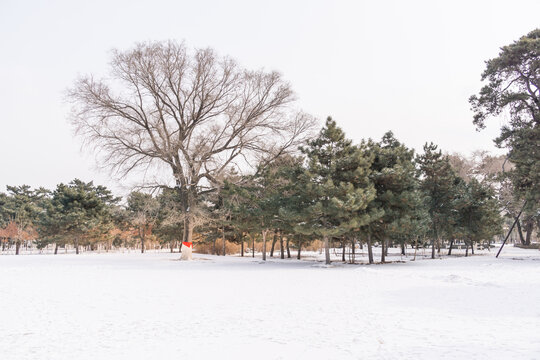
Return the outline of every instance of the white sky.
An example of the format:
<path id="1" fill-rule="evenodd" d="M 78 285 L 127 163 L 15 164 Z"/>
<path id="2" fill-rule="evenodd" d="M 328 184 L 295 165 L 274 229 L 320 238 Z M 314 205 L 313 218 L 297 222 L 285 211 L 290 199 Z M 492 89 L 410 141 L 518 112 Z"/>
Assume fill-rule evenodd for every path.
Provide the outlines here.
<path id="1" fill-rule="evenodd" d="M 510 43 L 540 25 L 540 1 L 296 1 L 193 1 L 110 1 L 24 1 L 0 0 L 0 192 L 8 185 L 26 184 L 54 188 L 58 182 L 68 182 L 76 177 L 110 186 L 118 192 L 121 186 L 109 178 L 106 172 L 96 170 L 93 155 L 81 152 L 81 139 L 74 138 L 66 116 L 68 109 L 63 93 L 80 73 L 106 74 L 111 48 L 126 49 L 138 41 L 178 39 L 193 47 L 214 47 L 220 54 L 232 56 L 248 68 L 278 70 L 290 81 L 299 98 L 299 107 L 323 120 L 330 114 L 354 141 L 369 137 L 378 139 L 390 128 L 400 140 L 419 151 L 425 141 L 433 141 L 445 151 L 468 153 L 476 149 L 496 151 L 492 142 L 502 122 L 494 119 L 488 129 L 479 133 L 475 131 L 467 98 L 480 89 L 480 75 L 484 68 L 484 61 L 497 55 L 499 47 Z"/>

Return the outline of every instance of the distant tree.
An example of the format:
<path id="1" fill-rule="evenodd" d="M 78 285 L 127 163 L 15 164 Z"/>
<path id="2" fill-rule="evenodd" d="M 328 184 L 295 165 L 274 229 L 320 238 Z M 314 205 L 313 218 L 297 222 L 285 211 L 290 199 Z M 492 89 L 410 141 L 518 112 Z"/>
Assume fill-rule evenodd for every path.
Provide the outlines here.
<path id="1" fill-rule="evenodd" d="M 382 215 L 375 221 L 371 221 L 368 226 L 371 234 L 375 235 L 382 247 L 381 256 L 381 262 L 384 262 L 388 247 L 387 241 L 392 239 L 401 242 L 403 253 L 406 242 L 410 242 L 415 238 L 411 230 L 418 230 L 418 224 L 413 223 L 419 221 L 419 216 L 425 216 L 422 199 L 417 194 L 419 186 L 414 159 L 414 151 L 409 149 L 395 138 L 392 132 L 387 132 L 379 143 L 369 142 L 368 151 L 373 158 L 370 178 L 376 188 L 376 197 L 370 205 L 374 212 L 378 209 Z"/>
<path id="2" fill-rule="evenodd" d="M 514 169 L 510 171 L 514 190 L 521 199 L 527 200 L 527 206 L 524 213 L 526 226 L 530 233 L 535 224 L 540 207 L 540 33 L 540 29 L 536 29 L 509 45 L 503 46 L 497 57 L 486 62 L 486 68 L 482 74 L 482 81 L 486 82 L 478 94 L 471 96 L 470 101 L 474 115 L 474 123 L 478 129 L 484 128 L 486 120 L 491 117 L 495 117 L 505 113 L 508 120 L 501 130 L 501 134 L 495 140 L 497 145 L 508 149 L 508 158 L 514 165 Z"/>
<path id="3" fill-rule="evenodd" d="M 461 234 L 467 245 L 466 257 L 468 254 L 469 245 L 474 254 L 474 244 L 486 240 L 489 242 L 493 237 L 502 231 L 502 219 L 500 212 L 499 204 L 492 189 L 488 186 L 479 182 L 473 178 L 465 187 L 465 192 L 458 201 L 458 218 L 456 226 L 462 230 Z"/>
<path id="4" fill-rule="evenodd" d="M 6 229 L 15 243 L 16 247 L 16 254 L 20 254 L 20 248 L 23 241 L 27 240 L 36 239 L 37 235 L 35 229 L 41 210 L 40 205 L 49 192 L 46 189 L 40 188 L 33 191 L 29 185 L 24 185 L 20 186 L 7 186 L 8 196 L 3 199 L 3 203 L 1 211 L 3 213 L 4 223 L 7 221 L 7 225 L 9 225 L 11 230 Z"/>
<path id="5" fill-rule="evenodd" d="M 79 247 L 81 243 L 91 230 L 96 230 L 98 226 L 108 225 L 111 218 L 111 207 L 120 200 L 114 197 L 110 191 L 105 186 L 96 186 L 91 182 L 86 183 L 80 180 L 76 179 L 67 184 L 59 184 L 52 194 L 51 201 L 47 208 L 47 211 L 41 225 L 42 231 L 56 238 L 61 238 L 66 242 L 71 240 L 75 248 L 77 254 L 79 254 Z"/>
<path id="6" fill-rule="evenodd" d="M 219 178 L 231 167 L 241 168 L 254 162 L 268 162 L 283 153 L 296 148 L 304 140 L 306 132 L 311 126 L 313 118 L 290 109 L 294 99 L 292 89 L 277 72 L 251 71 L 242 68 L 230 58 L 220 57 L 211 49 L 201 49 L 190 52 L 184 45 L 171 41 L 139 44 L 133 49 L 123 52 L 113 51 L 111 81 L 100 81 L 91 76 L 79 79 L 68 93 L 73 103 L 73 122 L 79 133 L 100 150 L 103 162 L 123 176 L 138 167 L 154 165 L 169 167 L 175 186 L 179 189 L 184 219 L 184 241 L 191 242 L 195 223 L 195 207 L 199 205 L 203 194 L 217 190 L 220 185 Z"/>
<path id="7" fill-rule="evenodd" d="M 424 193 L 426 197 L 426 204 L 430 219 L 430 231 L 432 250 L 431 258 L 435 258 L 435 245 L 445 235 L 445 231 L 454 226 L 456 213 L 455 211 L 456 201 L 459 195 L 459 184 L 462 180 L 457 175 L 450 164 L 449 158 L 443 155 L 436 145 L 432 143 L 424 145 L 424 153 L 417 157 L 417 162 L 419 167 L 421 179 L 420 188 Z"/>
<path id="8" fill-rule="evenodd" d="M 307 170 L 302 174 L 303 180 L 306 185 L 303 190 L 305 202 L 302 206 L 302 216 L 305 220 L 295 225 L 295 230 L 301 234 L 320 237 L 324 240 L 326 264 L 330 264 L 330 251 L 329 238 L 334 237 L 340 237 L 363 225 L 363 219 L 357 216 L 357 212 L 366 208 L 375 196 L 375 189 L 368 179 L 370 168 L 370 159 L 347 139 L 334 120 L 329 117 L 326 122 L 318 137 L 310 141 L 302 150 L 307 159 Z M 356 184 L 365 184 L 365 186 L 356 186 Z"/>
<path id="9" fill-rule="evenodd" d="M 163 240 L 170 244 L 171 253 L 173 251 L 176 243 L 181 243 L 183 231 L 183 217 L 179 200 L 178 188 L 166 188 L 157 196 L 157 200 L 159 203 L 159 208 L 155 230 L 155 233 Z"/>
<path id="10" fill-rule="evenodd" d="M 159 209 L 159 201 L 150 194 L 135 191 L 130 193 L 127 199 L 127 209 L 131 222 L 137 230 L 138 236 L 140 240 L 141 248 L 141 253 L 145 253 L 145 239 L 151 232 L 158 219 Z"/>

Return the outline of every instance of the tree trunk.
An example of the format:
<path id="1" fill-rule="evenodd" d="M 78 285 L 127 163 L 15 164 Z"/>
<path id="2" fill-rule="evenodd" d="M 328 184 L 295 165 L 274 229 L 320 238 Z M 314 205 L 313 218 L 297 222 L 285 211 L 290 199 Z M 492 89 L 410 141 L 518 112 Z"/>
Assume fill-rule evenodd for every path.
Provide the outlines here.
<path id="1" fill-rule="evenodd" d="M 287 258 L 291 258 L 290 249 L 290 244 L 289 237 L 287 237 L 286 242 L 286 248 L 287 254 Z"/>
<path id="2" fill-rule="evenodd" d="M 449 246 L 448 256 L 449 255 L 451 255 L 453 245 L 454 241 L 454 239 L 451 239 Z"/>
<path id="3" fill-rule="evenodd" d="M 263 245 L 262 253 L 262 257 L 263 261 L 266 261 L 266 237 L 268 230 L 267 231 L 266 229 L 262 231 Z"/>
<path id="4" fill-rule="evenodd" d="M 381 245 L 381 263 L 385 263 L 385 257 L 386 253 L 385 248 L 385 240 L 381 240 L 383 241 L 380 241 Z"/>
<path id="5" fill-rule="evenodd" d="M 400 243 L 401 247 L 401 255 L 406 255 L 405 252 L 405 243 L 403 242 Z"/>
<path id="6" fill-rule="evenodd" d="M 465 241 L 466 248 L 466 252 L 465 257 L 467 257 L 468 256 L 469 246 L 467 242 Z"/>
<path id="7" fill-rule="evenodd" d="M 471 241 L 471 254 L 474 255 L 474 242 Z"/>
<path id="8" fill-rule="evenodd" d="M 531 243 L 531 239 L 534 227 L 534 222 L 532 218 L 528 220 L 527 221 L 525 226 L 526 236 L 525 241 L 525 245 L 530 245 Z"/>
<path id="9" fill-rule="evenodd" d="M 372 247 L 371 237 L 370 233 L 368 233 L 367 238 L 368 256 L 369 265 L 374 263 Z"/>
<path id="10" fill-rule="evenodd" d="M 302 241 L 299 241 L 298 246 L 297 259 L 300 260 L 301 258 L 301 251 Z"/>
<path id="11" fill-rule="evenodd" d="M 216 250 L 217 252 L 216 247 L 216 243 L 217 237 L 213 239 L 213 248 L 212 246 L 213 255 L 217 255 Z"/>
<path id="12" fill-rule="evenodd" d="M 184 237 L 183 242 L 192 243 L 194 225 L 190 215 L 189 215 L 185 217 L 184 226 L 185 230 L 184 233 Z M 192 260 L 192 246 L 182 246 L 181 251 L 181 260 Z"/>
<path id="13" fill-rule="evenodd" d="M 342 262 L 345 262 L 346 258 L 345 260 L 345 253 L 346 245 L 345 247 L 345 242 L 343 239 L 342 244 Z"/>
<path id="14" fill-rule="evenodd" d="M 59 246 L 58 243 L 55 243 L 54 255 L 57 255 Z"/>
<path id="15" fill-rule="evenodd" d="M 241 240 L 240 238 L 241 244 L 241 257 L 244 257 L 244 247 L 243 234 L 241 234 Z"/>
<path id="16" fill-rule="evenodd" d="M 227 255 L 226 254 L 226 241 L 225 237 L 224 226 L 222 226 L 222 232 L 223 248 L 223 256 Z"/>
<path id="17" fill-rule="evenodd" d="M 330 258 L 330 254 L 329 245 L 328 236 L 324 236 L 325 255 L 325 262 L 327 265 L 331 264 Z"/>
<path id="18" fill-rule="evenodd" d="M 524 245 L 526 244 L 525 239 L 523 235 L 521 224 L 521 221 L 518 219 L 516 223 L 517 228 L 519 237 L 520 239 L 521 244 Z"/>
<path id="19" fill-rule="evenodd" d="M 355 262 L 355 238 L 353 237 L 351 241 L 351 253 L 352 251 L 351 263 L 354 264 Z"/>
<path id="20" fill-rule="evenodd" d="M 139 234 L 140 232 L 141 246 L 141 253 L 144 253 L 145 251 L 145 236 L 144 231 L 141 231 L 140 229 Z"/>
<path id="21" fill-rule="evenodd" d="M 431 258 L 434 259 L 435 259 L 435 238 L 433 238 L 431 243 L 432 249 Z"/>
<path id="22" fill-rule="evenodd" d="M 252 239 L 252 256 L 254 259 L 255 255 L 255 248 L 254 244 L 255 238 L 254 236 Z"/>
<path id="23" fill-rule="evenodd" d="M 170 252 L 173 253 L 174 251 L 174 241 L 170 241 Z"/>
<path id="24" fill-rule="evenodd" d="M 14 254 L 19 255 L 20 251 L 21 242 L 18 239 L 16 242 L 16 253 Z"/>
<path id="25" fill-rule="evenodd" d="M 281 230 L 279 235 L 280 247 L 280 258 L 283 259 L 284 259 L 284 254 L 285 248 L 284 250 L 283 236 L 281 232 Z"/>
<path id="26" fill-rule="evenodd" d="M 275 245 L 277 241 L 278 235 L 276 230 L 274 230 L 274 233 L 271 247 L 270 256 L 271 257 L 273 257 L 275 246 Z"/>
<path id="27" fill-rule="evenodd" d="M 390 246 L 392 246 L 391 242 L 390 240 L 386 240 L 385 252 L 385 256 L 388 256 L 388 250 Z"/>
<path id="28" fill-rule="evenodd" d="M 75 246 L 76 254 L 79 254 L 79 242 L 78 238 L 75 238 L 75 244 L 74 244 Z"/>

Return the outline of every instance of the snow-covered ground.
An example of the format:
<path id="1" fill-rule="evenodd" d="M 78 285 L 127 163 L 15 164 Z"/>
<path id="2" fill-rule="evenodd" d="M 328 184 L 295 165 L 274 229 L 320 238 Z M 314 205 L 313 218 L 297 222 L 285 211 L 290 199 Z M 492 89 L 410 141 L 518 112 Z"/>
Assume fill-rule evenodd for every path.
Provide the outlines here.
<path id="1" fill-rule="evenodd" d="M 105 254 L 0 256 L 0 359 L 283 359 L 540 359 L 540 251 L 506 247 L 500 259 L 494 259 L 494 253 L 470 257 L 409 261 L 380 265 L 345 265 L 337 263 L 328 268 L 313 259 L 304 261 L 271 259 L 263 264 L 260 258 L 220 257 L 196 254 L 193 262 L 178 262 L 179 254 L 161 253 L 121 253 Z"/>

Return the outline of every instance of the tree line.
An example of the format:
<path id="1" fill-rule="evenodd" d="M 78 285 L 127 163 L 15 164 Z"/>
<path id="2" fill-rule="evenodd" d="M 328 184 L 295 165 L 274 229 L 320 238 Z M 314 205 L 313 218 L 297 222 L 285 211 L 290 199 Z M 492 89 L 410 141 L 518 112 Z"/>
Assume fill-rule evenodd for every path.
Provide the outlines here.
<path id="1" fill-rule="evenodd" d="M 355 145 L 329 117 L 317 136 L 305 143 L 297 156 L 287 154 L 277 157 L 271 163 L 261 162 L 254 172 L 248 175 L 228 172 L 217 190 L 202 195 L 199 203 L 190 210 L 195 230 L 195 244 L 210 244 L 213 253 L 226 253 L 216 248 L 216 240 L 240 244 L 243 257 L 245 244 L 253 250 L 255 242 L 262 244 L 262 258 L 273 254 L 276 243 L 280 243 L 281 257 L 290 257 L 291 246 L 301 257 L 301 250 L 317 239 L 324 243 L 326 261 L 330 263 L 330 247 L 340 247 L 344 262 L 346 248 L 351 262 L 355 261 L 355 248 L 366 246 L 370 263 L 374 262 L 372 247 L 376 244 L 382 248 L 380 261 L 384 263 L 389 247 L 400 246 L 404 254 L 406 246 L 416 249 L 431 246 L 433 256 L 446 246 L 450 255 L 455 241 L 464 241 L 468 252 L 477 243 L 489 243 L 502 231 L 500 172 L 485 171 L 488 163 L 502 160 L 485 154 L 475 166 L 465 167 L 467 160 L 457 155 L 445 155 L 433 144 L 425 144 L 423 153 L 416 155 L 388 131 L 379 142 L 369 139 Z M 53 191 L 42 188 L 33 190 L 28 186 L 8 186 L 6 194 L 0 194 L 1 236 L 4 249 L 10 244 L 19 252 L 21 244 L 31 239 L 39 249 L 52 244 L 55 252 L 69 244 L 77 254 L 82 246 L 90 250 L 137 247 L 143 252 L 149 242 L 173 249 L 182 245 L 185 224 L 179 188 L 166 188 L 155 194 L 134 191 L 123 201 L 104 186 L 74 180 L 68 184 L 59 184 Z"/>
<path id="2" fill-rule="evenodd" d="M 277 240 L 290 251 L 291 243 L 298 251 L 316 240 L 323 241 L 327 263 L 332 243 L 352 252 L 352 262 L 357 246 L 367 246 L 369 263 L 374 262 L 372 246 L 381 246 L 381 262 L 385 261 L 389 246 L 431 247 L 432 258 L 443 247 L 451 249 L 457 240 L 465 242 L 468 251 L 476 244 L 489 241 L 502 232 L 503 215 L 517 226 L 517 231 L 524 245 L 530 245 L 534 229 L 540 228 L 540 73 L 540 28 L 501 48 L 499 56 L 486 62 L 486 69 L 482 75 L 484 87 L 469 100 L 474 114 L 473 122 L 480 131 L 489 118 L 505 114 L 508 119 L 496 141 L 496 145 L 509 151 L 502 159 L 483 154 L 478 161 L 452 155 L 444 155 L 436 145 L 427 142 L 421 154 L 416 154 L 388 132 L 380 141 L 366 140 L 354 145 L 330 117 L 318 134 L 314 134 L 315 119 L 296 107 L 294 91 L 279 73 L 247 70 L 231 58 L 219 56 L 213 49 L 191 49 L 175 41 L 140 43 L 130 50 L 113 52 L 110 75 L 104 79 L 91 75 L 80 77 L 67 92 L 72 105 L 71 122 L 83 140 L 97 152 L 100 163 L 109 167 L 114 175 L 122 177 L 142 168 L 148 174 L 168 172 L 169 179 L 145 181 L 144 187 L 154 192 L 132 192 L 123 204 L 104 187 L 75 180 L 54 190 L 8 187 L 8 193 L 0 195 L 3 243 L 14 242 L 18 253 L 22 239 L 37 238 L 39 244 L 71 242 L 77 251 L 82 244 L 92 244 L 92 239 L 108 239 L 107 249 L 130 237 L 140 242 L 141 252 L 148 242 L 210 243 L 216 253 L 216 239 L 225 239 L 243 246 L 251 241 L 252 253 L 256 241 L 262 244 L 264 259 L 269 238 L 271 255 Z M 191 252 L 186 249 L 181 258 L 191 259 Z"/>

